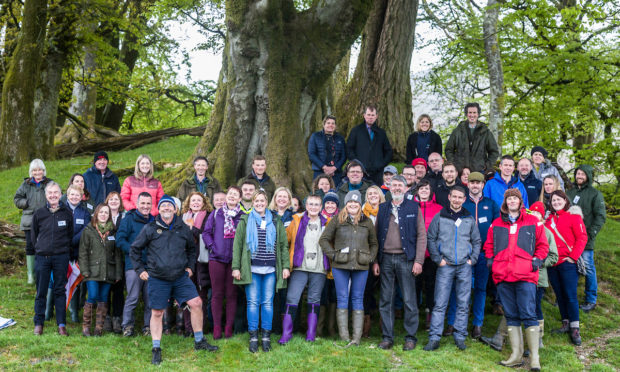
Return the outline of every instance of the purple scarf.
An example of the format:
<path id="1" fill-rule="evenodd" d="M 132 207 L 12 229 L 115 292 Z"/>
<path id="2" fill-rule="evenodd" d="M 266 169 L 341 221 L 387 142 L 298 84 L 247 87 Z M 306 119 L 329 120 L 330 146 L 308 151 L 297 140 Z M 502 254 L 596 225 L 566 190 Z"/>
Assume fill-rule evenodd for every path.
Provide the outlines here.
<path id="1" fill-rule="evenodd" d="M 303 264 L 304 252 L 304 240 L 307 229 L 308 223 L 310 219 L 306 211 L 304 213 L 300 221 L 300 224 L 297 231 L 294 248 L 293 263 L 293 267 L 299 267 Z M 323 262 L 325 271 L 330 269 L 328 258 L 323 254 Z M 321 227 L 324 227 L 328 220 L 320 214 L 319 215 L 320 223 Z"/>

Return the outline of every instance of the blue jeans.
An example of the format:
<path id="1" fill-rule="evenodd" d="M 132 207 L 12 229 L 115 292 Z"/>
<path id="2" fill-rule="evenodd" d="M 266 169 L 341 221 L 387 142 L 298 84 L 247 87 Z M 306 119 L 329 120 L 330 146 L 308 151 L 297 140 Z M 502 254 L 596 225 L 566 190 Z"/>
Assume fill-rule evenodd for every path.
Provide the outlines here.
<path id="1" fill-rule="evenodd" d="M 481 252 L 476 265 L 472 267 L 473 273 L 473 287 L 472 310 L 473 315 L 472 324 L 474 326 L 481 326 L 483 325 L 487 283 L 489 278 L 489 271 L 486 265 L 486 258 L 483 251 Z M 456 308 L 456 303 L 455 290 L 453 286 L 450 299 L 447 316 L 447 321 L 449 325 L 453 325 L 455 320 Z"/>
<path id="2" fill-rule="evenodd" d="M 247 299 L 247 309 L 248 331 L 254 331 L 258 329 L 260 314 L 261 326 L 262 330 L 272 330 L 273 306 L 273 302 L 276 284 L 276 272 L 266 274 L 260 274 L 252 273 L 252 282 L 244 287 Z"/>
<path id="3" fill-rule="evenodd" d="M 464 340 L 467 335 L 468 308 L 471 292 L 472 266 L 466 263 L 457 266 L 451 265 L 446 265 L 438 267 L 435 285 L 435 305 L 432 311 L 431 325 L 429 335 L 429 341 L 437 341 L 441 339 L 444 323 L 444 319 L 450 296 L 453 284 L 455 288 L 455 301 L 457 309 L 454 324 L 455 331 L 453 334 L 454 339 Z"/>
<path id="4" fill-rule="evenodd" d="M 44 325 L 48 289 L 50 281 L 53 275 L 53 286 L 54 304 L 57 324 L 66 324 L 66 297 L 65 288 L 67 281 L 67 275 L 69 260 L 69 253 L 65 254 L 48 256 L 35 255 L 35 273 L 37 280 L 37 288 L 34 306 L 35 313 L 33 321 L 35 325 Z"/>
<path id="5" fill-rule="evenodd" d="M 93 304 L 99 302 L 108 302 L 108 296 L 111 287 L 111 283 L 104 282 L 100 281 L 86 281 L 86 285 L 88 294 L 87 302 Z"/>
<path id="6" fill-rule="evenodd" d="M 597 300 L 597 292 L 598 286 L 596 274 L 596 270 L 593 256 L 595 252 L 592 250 L 584 250 L 582 255 L 587 265 L 587 269 L 585 277 L 585 302 L 590 303 L 596 304 Z"/>
<path id="7" fill-rule="evenodd" d="M 497 284 L 497 290 L 499 294 L 508 326 L 521 326 L 521 322 L 526 328 L 538 325 L 538 320 L 536 314 L 536 284 L 529 282 L 519 281 L 521 282 L 501 282 Z"/>
<path id="8" fill-rule="evenodd" d="M 576 263 L 564 262 L 561 264 L 547 269 L 549 281 L 553 289 L 556 296 L 560 313 L 563 320 L 567 319 L 571 322 L 575 321 L 579 321 L 579 305 L 577 297 L 578 276 Z"/>
<path id="9" fill-rule="evenodd" d="M 350 270 L 333 268 L 332 271 L 336 288 L 337 302 L 337 309 L 348 309 L 349 297 L 351 298 L 352 310 L 363 310 L 363 303 L 364 291 L 368 274 L 368 270 Z M 349 283 L 351 283 L 350 288 L 350 292 L 349 289 Z"/>
<path id="10" fill-rule="evenodd" d="M 542 311 L 542 299 L 544 295 L 545 291 L 545 287 L 537 287 L 536 296 L 536 315 L 538 320 L 544 320 L 544 317 Z"/>

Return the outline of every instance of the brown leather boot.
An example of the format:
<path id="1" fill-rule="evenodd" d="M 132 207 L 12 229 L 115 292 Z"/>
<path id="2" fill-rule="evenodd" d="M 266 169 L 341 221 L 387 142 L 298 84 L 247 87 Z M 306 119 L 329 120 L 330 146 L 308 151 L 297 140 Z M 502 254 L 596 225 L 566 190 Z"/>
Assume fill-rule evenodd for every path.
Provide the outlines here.
<path id="1" fill-rule="evenodd" d="M 106 302 L 98 302 L 97 304 L 96 317 L 95 323 L 94 336 L 101 336 L 103 332 L 104 325 L 106 316 L 107 315 L 108 303 Z"/>
<path id="2" fill-rule="evenodd" d="M 92 321 L 92 316 L 94 305 L 94 304 L 87 302 L 84 306 L 83 311 L 83 315 L 82 330 L 83 336 L 87 337 L 91 336 L 90 332 L 90 328 Z"/>
<path id="3" fill-rule="evenodd" d="M 371 336 L 369 335 L 371 328 L 371 316 L 369 315 L 364 315 L 364 319 L 362 335 L 363 338 L 368 338 Z"/>

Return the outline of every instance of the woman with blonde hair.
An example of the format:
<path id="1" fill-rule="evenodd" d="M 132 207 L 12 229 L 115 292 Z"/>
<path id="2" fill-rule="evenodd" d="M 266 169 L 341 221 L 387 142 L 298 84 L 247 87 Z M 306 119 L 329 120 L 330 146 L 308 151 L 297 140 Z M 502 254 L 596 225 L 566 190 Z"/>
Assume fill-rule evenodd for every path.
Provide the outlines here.
<path id="1" fill-rule="evenodd" d="M 291 223 L 293 215 L 294 214 L 291 208 L 292 198 L 292 194 L 290 190 L 286 187 L 278 187 L 275 191 L 271 200 L 268 207 L 271 212 L 276 216 L 280 218 L 285 228 Z"/>
<path id="2" fill-rule="evenodd" d="M 554 175 L 548 175 L 543 178 L 543 186 L 541 190 L 539 201 L 544 204 L 546 213 L 545 218 L 549 216 L 551 209 L 552 211 L 551 204 L 551 195 L 554 191 L 558 190 L 562 190 L 560 182 L 558 178 Z"/>
<path id="3" fill-rule="evenodd" d="M 436 152 L 441 155 L 442 153 L 442 141 L 440 136 L 433 130 L 433 124 L 430 116 L 426 114 L 422 114 L 418 119 L 416 125 L 416 131 L 410 135 L 407 141 L 406 152 L 406 164 L 412 164 L 413 159 L 421 158 L 428 162 L 428 156 L 432 153 Z"/>
<path id="4" fill-rule="evenodd" d="M 164 194 L 163 188 L 160 181 L 153 177 L 154 171 L 154 165 L 152 160 L 148 155 L 142 154 L 137 157 L 135 166 L 134 175 L 127 177 L 124 182 L 120 193 L 124 208 L 127 210 L 135 209 L 137 200 L 141 192 L 148 192 L 152 197 L 152 204 L 151 215 L 156 216 L 158 215 L 157 205 L 159 201 Z"/>

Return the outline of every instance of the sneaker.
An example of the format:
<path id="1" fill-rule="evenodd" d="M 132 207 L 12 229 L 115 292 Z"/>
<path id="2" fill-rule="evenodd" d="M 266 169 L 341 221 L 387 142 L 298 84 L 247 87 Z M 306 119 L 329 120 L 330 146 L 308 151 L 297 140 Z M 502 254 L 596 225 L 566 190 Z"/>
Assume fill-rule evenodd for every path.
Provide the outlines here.
<path id="1" fill-rule="evenodd" d="M 154 365 L 158 365 L 161 364 L 162 361 L 161 348 L 157 347 L 159 348 L 153 348 L 152 351 L 152 359 L 151 363 Z"/>
<path id="2" fill-rule="evenodd" d="M 439 341 L 429 341 L 427 345 L 424 348 L 425 351 L 433 351 L 438 349 L 439 347 Z"/>
<path id="3" fill-rule="evenodd" d="M 219 347 L 214 345 L 210 345 L 206 340 L 207 339 L 203 338 L 198 342 L 194 342 L 194 348 L 196 351 L 201 350 L 206 350 L 210 352 L 214 352 L 219 350 Z"/>
<path id="4" fill-rule="evenodd" d="M 582 305 L 580 305 L 580 309 L 586 313 L 595 309 L 596 305 L 596 303 L 586 303 Z"/>
<path id="5" fill-rule="evenodd" d="M 459 350 L 465 350 L 467 347 L 464 340 L 456 339 L 455 340 L 455 344 Z"/>
<path id="6" fill-rule="evenodd" d="M 122 331 L 123 337 L 131 337 L 135 335 L 134 332 L 134 327 L 132 326 L 125 326 Z"/>

